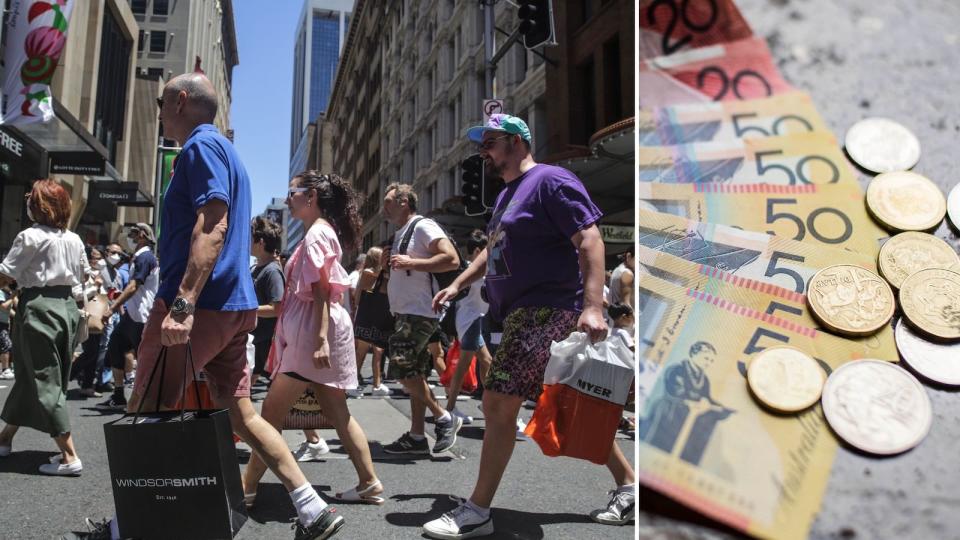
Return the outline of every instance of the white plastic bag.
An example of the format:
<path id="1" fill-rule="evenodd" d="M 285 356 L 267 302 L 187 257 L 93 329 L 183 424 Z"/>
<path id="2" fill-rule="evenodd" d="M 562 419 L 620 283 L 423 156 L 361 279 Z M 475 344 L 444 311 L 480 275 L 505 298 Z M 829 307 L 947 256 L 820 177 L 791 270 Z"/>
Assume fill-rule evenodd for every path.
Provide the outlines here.
<path id="1" fill-rule="evenodd" d="M 587 334 L 582 332 L 573 332 L 565 341 L 551 343 L 551 355 L 545 371 L 544 384 L 564 384 L 581 392 L 622 406 L 626 404 L 629 392 L 634 381 L 635 360 L 634 353 L 616 335 L 592 345 Z"/>

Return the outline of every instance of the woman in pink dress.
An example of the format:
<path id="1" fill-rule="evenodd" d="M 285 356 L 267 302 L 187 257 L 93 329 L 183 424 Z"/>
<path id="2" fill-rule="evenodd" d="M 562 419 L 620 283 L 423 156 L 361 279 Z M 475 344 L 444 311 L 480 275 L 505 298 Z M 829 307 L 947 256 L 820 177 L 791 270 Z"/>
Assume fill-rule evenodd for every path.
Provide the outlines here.
<path id="1" fill-rule="evenodd" d="M 353 191 L 345 180 L 336 175 L 306 171 L 292 178 L 286 201 L 292 216 L 302 221 L 307 232 L 288 260 L 285 271 L 286 287 L 276 328 L 272 383 L 262 409 L 262 416 L 279 430 L 292 406 L 308 387 L 312 388 L 325 415 L 334 426 L 358 473 L 359 485 L 335 495 L 342 501 L 381 504 L 383 488 L 375 473 L 366 436 L 347 408 L 345 391 L 357 387 L 356 357 L 352 325 L 349 314 L 342 304 L 342 295 L 351 288 L 348 274 L 339 262 L 342 253 L 340 239 L 348 249 L 354 248 L 359 238 L 360 221 Z M 266 468 L 259 456 L 253 454 L 244 472 L 243 481 L 246 502 L 252 506 L 257 486 Z"/>

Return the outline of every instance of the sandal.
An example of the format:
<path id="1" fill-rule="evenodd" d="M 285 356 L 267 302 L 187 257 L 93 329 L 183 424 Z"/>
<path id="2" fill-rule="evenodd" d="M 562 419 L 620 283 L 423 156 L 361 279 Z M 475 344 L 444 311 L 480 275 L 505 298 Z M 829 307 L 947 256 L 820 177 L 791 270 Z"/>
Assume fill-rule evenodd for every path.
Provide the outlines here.
<path id="1" fill-rule="evenodd" d="M 378 487 L 382 486 L 381 482 L 378 480 L 362 490 L 359 491 L 354 487 L 344 492 L 335 494 L 335 499 L 342 502 L 355 502 L 359 503 L 381 505 L 385 502 L 385 498 L 378 495 L 367 495 L 367 493 Z"/>

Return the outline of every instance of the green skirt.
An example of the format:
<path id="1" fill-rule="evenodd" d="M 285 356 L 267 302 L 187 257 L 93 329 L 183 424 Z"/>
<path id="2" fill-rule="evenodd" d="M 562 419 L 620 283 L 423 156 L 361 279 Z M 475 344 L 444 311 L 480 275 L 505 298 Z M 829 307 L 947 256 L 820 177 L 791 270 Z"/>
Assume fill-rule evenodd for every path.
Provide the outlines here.
<path id="1" fill-rule="evenodd" d="M 80 313 L 69 286 L 55 287 L 29 288 L 21 290 L 17 312 L 11 323 L 15 380 L 0 416 L 8 424 L 33 428 L 56 436 L 71 432 L 66 400 L 67 388 L 80 317 Z"/>

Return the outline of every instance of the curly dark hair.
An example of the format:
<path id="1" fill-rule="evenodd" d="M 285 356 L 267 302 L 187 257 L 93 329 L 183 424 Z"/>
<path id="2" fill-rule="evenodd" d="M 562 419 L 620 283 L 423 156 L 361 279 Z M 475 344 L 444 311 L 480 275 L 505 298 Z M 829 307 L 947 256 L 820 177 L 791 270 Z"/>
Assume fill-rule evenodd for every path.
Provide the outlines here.
<path id="1" fill-rule="evenodd" d="M 338 236 L 344 251 L 350 251 L 356 248 L 360 239 L 360 230 L 361 224 L 355 192 L 346 180 L 336 174 L 322 174 L 314 170 L 307 170 L 294 176 L 297 186 L 310 189 L 316 192 L 318 206 L 326 219 L 330 222 Z"/>
<path id="2" fill-rule="evenodd" d="M 252 230 L 252 238 L 253 242 L 264 241 L 264 247 L 267 252 L 275 255 L 279 254 L 282 244 L 282 228 L 274 222 L 261 216 L 257 216 L 252 222 L 251 228 Z"/>

